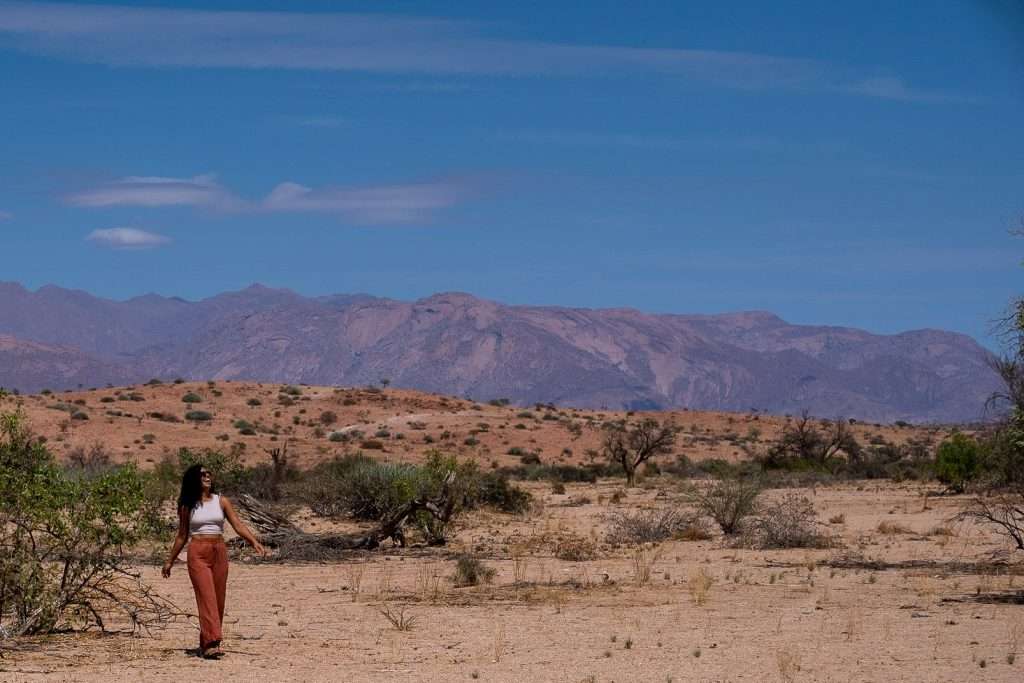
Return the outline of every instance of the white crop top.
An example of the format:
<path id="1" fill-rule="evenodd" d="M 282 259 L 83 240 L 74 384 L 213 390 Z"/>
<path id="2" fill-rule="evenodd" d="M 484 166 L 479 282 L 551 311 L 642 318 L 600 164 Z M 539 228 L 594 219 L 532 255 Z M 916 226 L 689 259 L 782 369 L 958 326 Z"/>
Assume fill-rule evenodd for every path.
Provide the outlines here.
<path id="1" fill-rule="evenodd" d="M 218 494 L 213 494 L 210 499 L 194 508 L 190 515 L 190 535 L 205 534 L 222 534 L 225 518 Z"/>

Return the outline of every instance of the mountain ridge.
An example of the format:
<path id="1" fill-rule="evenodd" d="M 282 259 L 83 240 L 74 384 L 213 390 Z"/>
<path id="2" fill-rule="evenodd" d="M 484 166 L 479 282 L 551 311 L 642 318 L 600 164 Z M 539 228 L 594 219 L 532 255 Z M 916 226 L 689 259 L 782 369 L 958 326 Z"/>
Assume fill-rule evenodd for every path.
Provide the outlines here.
<path id="1" fill-rule="evenodd" d="M 149 293 L 120 302 L 47 284 L 33 292 L 16 283 L 0 283 L 0 335 L 60 349 L 65 367 L 77 370 L 46 375 L 45 353 L 36 348 L 32 374 L 24 372 L 25 356 L 0 353 L 0 383 L 29 391 L 124 379 L 141 382 L 152 377 L 255 380 L 321 384 L 366 384 L 388 378 L 397 386 L 482 399 L 508 398 L 518 403 L 553 402 L 587 408 L 748 410 L 853 417 L 875 421 L 957 422 L 979 419 L 985 398 L 997 387 L 997 379 L 985 362 L 986 351 L 967 335 L 928 328 L 883 336 L 847 326 L 792 325 L 770 311 L 743 311 L 718 314 L 648 313 L 632 308 L 595 309 L 554 306 L 508 305 L 460 292 L 441 292 L 409 302 L 361 294 L 336 294 L 312 297 L 259 284 L 194 301 Z M 72 349 L 82 355 L 71 363 Z"/>

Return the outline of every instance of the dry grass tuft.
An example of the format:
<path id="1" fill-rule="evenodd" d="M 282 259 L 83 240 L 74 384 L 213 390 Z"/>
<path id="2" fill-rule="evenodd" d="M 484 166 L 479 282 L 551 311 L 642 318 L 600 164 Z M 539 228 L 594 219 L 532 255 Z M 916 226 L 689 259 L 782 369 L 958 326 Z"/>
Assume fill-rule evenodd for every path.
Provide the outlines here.
<path id="1" fill-rule="evenodd" d="M 910 528 L 895 522 L 883 521 L 878 524 L 875 530 L 884 535 L 889 535 L 910 534 L 914 533 Z"/>
<path id="2" fill-rule="evenodd" d="M 345 573 L 347 578 L 349 590 L 352 596 L 352 601 L 358 601 L 361 590 L 362 579 L 365 569 L 361 563 L 346 564 Z"/>
<path id="3" fill-rule="evenodd" d="M 714 577 L 703 567 L 698 567 L 691 570 L 688 581 L 688 586 L 689 592 L 693 601 L 696 606 L 703 606 L 709 598 L 710 590 L 715 581 Z"/>
<path id="4" fill-rule="evenodd" d="M 636 549 L 632 557 L 634 578 L 637 584 L 641 586 L 646 585 L 650 580 L 652 573 L 652 567 L 660 558 L 662 551 L 660 547 L 649 550 L 642 548 Z"/>

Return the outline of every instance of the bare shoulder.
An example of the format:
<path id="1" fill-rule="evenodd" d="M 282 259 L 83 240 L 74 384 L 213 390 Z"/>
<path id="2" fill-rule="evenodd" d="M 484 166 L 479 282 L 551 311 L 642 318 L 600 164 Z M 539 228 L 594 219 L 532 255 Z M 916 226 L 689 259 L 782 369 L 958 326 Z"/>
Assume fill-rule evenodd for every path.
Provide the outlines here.
<path id="1" fill-rule="evenodd" d="M 232 505 L 228 497 L 223 495 L 219 495 L 219 499 L 222 509 L 231 509 Z"/>

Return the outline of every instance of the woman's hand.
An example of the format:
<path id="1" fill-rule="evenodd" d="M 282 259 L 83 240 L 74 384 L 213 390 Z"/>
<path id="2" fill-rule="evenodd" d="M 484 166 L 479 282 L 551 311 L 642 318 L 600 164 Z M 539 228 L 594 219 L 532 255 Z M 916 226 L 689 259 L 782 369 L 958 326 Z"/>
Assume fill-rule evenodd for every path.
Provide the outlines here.
<path id="1" fill-rule="evenodd" d="M 165 578 L 169 578 L 171 573 L 172 566 L 172 562 L 166 562 L 163 566 L 161 574 Z"/>
<path id="2" fill-rule="evenodd" d="M 252 546 L 256 553 L 262 557 L 267 557 L 269 554 L 268 550 L 257 540 L 254 540 Z"/>

